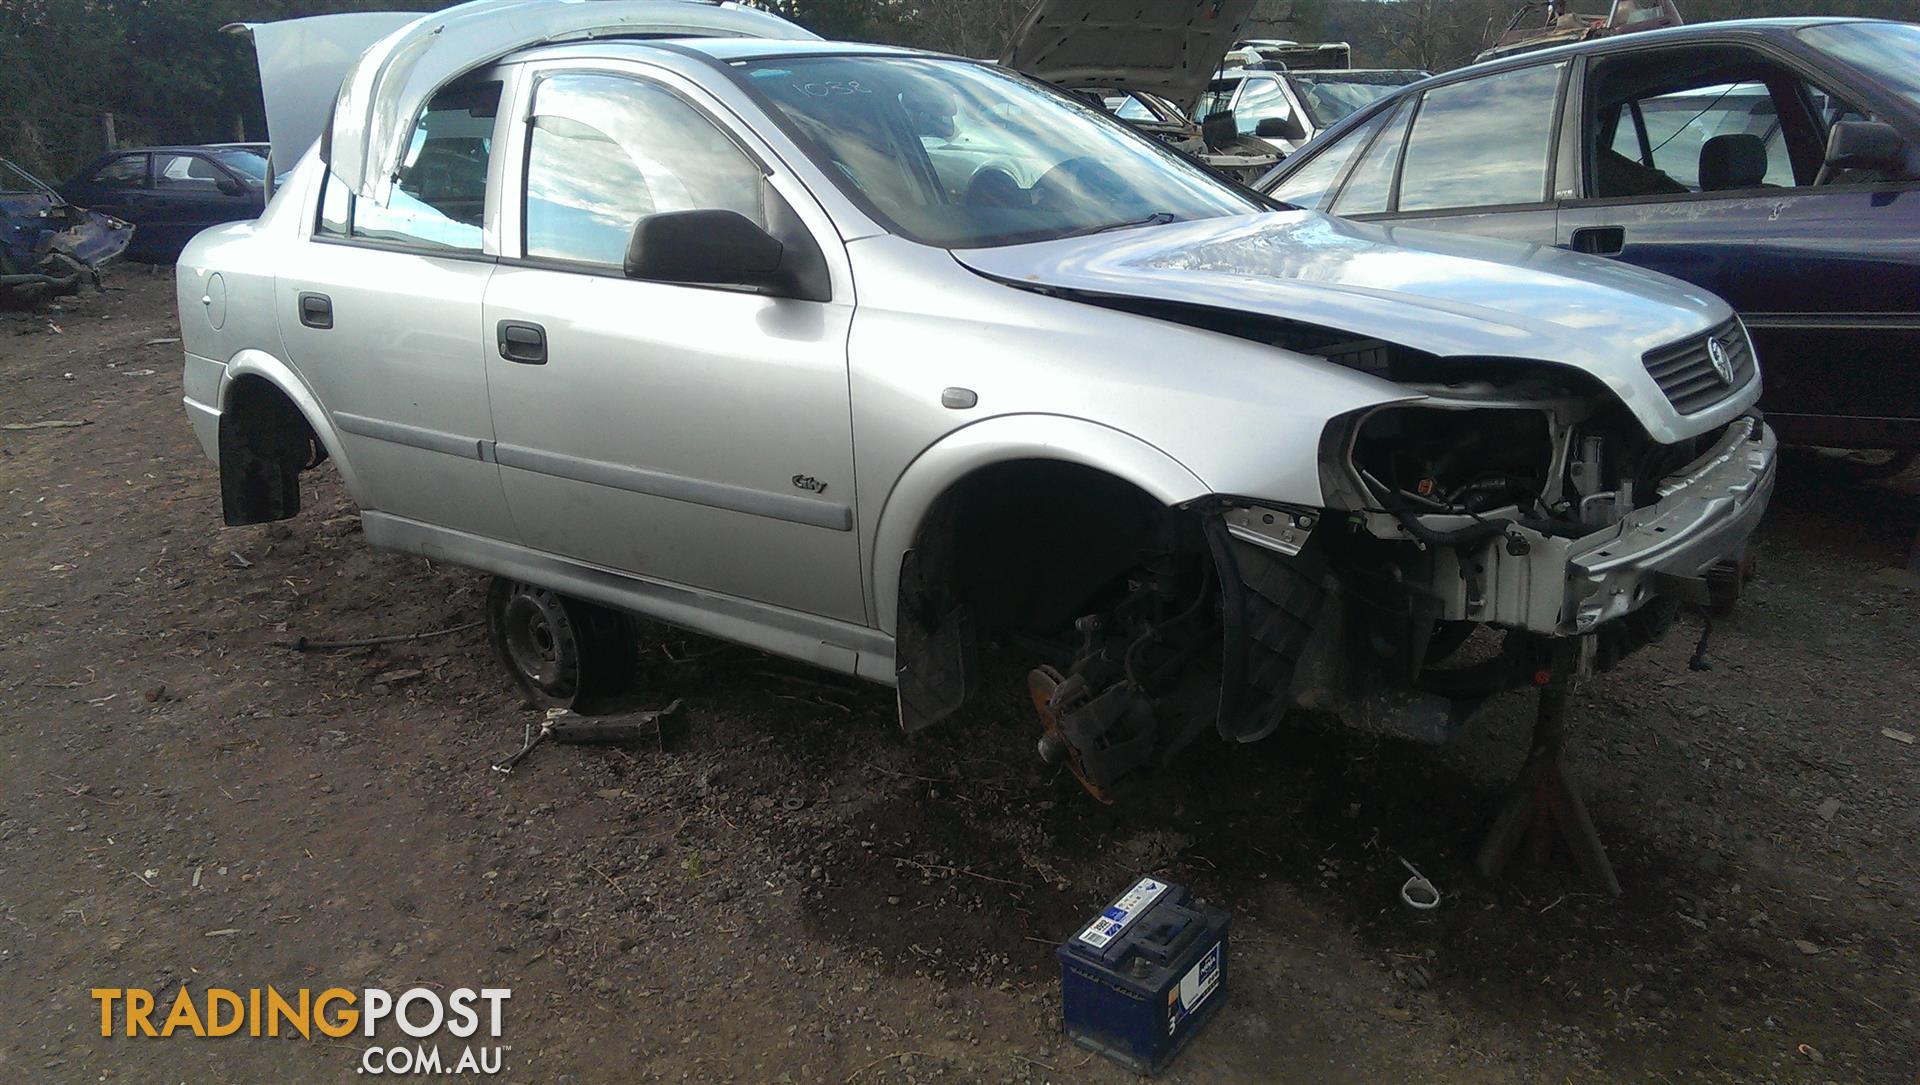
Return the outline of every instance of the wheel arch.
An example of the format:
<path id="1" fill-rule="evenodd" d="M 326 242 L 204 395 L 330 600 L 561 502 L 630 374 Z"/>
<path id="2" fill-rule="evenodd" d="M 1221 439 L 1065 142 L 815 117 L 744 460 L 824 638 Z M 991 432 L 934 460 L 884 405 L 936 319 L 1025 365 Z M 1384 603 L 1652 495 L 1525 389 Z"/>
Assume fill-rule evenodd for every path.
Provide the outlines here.
<path id="1" fill-rule="evenodd" d="M 250 348 L 241 351 L 228 361 L 219 391 L 218 406 L 224 426 L 226 418 L 243 396 L 263 385 L 280 394 L 301 416 L 339 473 L 346 488 L 357 504 L 363 504 L 357 476 L 328 413 L 297 373 L 288 363 L 265 351 Z"/>
<path id="2" fill-rule="evenodd" d="M 872 542 L 871 619 L 884 633 L 896 635 L 902 563 L 943 499 L 983 472 L 1025 462 L 1055 463 L 1084 468 L 1130 485 L 1168 508 L 1209 495 L 1205 482 L 1166 451 L 1111 427 L 1066 415 L 1024 414 L 996 417 L 953 432 L 918 455 L 892 488 L 879 516 Z"/>

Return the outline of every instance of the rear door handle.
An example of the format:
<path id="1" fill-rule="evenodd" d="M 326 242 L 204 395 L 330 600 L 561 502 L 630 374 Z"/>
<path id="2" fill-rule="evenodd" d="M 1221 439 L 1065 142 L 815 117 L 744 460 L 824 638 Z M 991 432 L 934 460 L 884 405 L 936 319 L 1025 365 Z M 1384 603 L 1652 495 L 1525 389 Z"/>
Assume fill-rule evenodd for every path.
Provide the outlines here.
<path id="1" fill-rule="evenodd" d="M 547 347 L 544 329 L 538 324 L 502 320 L 497 326 L 497 341 L 499 354 L 503 359 L 520 364 L 533 365 L 544 365 L 547 361 Z"/>
<path id="2" fill-rule="evenodd" d="M 300 293 L 298 300 L 299 313 L 301 322 L 304 326 L 320 330 L 330 330 L 334 325 L 333 309 L 331 300 L 327 295 L 310 292 Z"/>
<path id="3" fill-rule="evenodd" d="M 1624 250 L 1624 228 L 1620 226 L 1581 227 L 1573 231 L 1569 246 L 1573 251 L 1600 256 L 1616 256 Z"/>

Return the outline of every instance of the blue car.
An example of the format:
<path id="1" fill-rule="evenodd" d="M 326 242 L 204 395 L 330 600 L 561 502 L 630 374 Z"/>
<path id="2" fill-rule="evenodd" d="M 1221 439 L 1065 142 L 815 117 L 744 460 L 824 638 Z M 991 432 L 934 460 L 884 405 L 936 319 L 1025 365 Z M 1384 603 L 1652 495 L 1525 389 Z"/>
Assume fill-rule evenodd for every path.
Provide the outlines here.
<path id="1" fill-rule="evenodd" d="M 1920 451 L 1920 25 L 1824 18 L 1725 22 L 1655 30 L 1507 57 L 1416 84 L 1356 113 L 1275 169 L 1257 187 L 1284 202 L 1366 221 L 1535 242 L 1620 259 L 1694 283 L 1730 301 L 1750 330 L 1768 385 L 1762 404 L 1783 441 L 1840 448 Z M 1677 402 L 1714 399 L 1714 381 L 1748 362 L 1738 356 L 1705 368 L 1650 355 L 1645 362 Z"/>
<path id="2" fill-rule="evenodd" d="M 190 239 L 206 228 L 228 222 L 258 218 L 266 204 L 267 158 L 247 148 L 186 146 L 125 149 L 108 152 L 87 165 L 60 189 L 69 202 L 101 211 L 137 225 L 127 259 L 138 262 L 171 264 Z"/>
<path id="3" fill-rule="evenodd" d="M 0 157 L 0 303 L 32 305 L 48 297 L 74 293 L 88 278 L 97 281 L 98 268 L 122 254 L 133 235 L 133 226 L 111 216 L 74 206 L 34 175 L 8 160 Z"/>

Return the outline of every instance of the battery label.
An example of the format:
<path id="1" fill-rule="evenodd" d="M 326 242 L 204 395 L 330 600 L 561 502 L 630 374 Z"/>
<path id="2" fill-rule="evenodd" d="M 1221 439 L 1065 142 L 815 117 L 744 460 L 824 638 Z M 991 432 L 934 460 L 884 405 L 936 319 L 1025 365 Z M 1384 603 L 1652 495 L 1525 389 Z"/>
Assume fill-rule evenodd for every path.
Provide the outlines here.
<path id="1" fill-rule="evenodd" d="M 1168 889 L 1168 885 L 1151 878 L 1143 878 L 1113 903 L 1078 936 L 1079 940 L 1097 949 L 1105 947 L 1122 934 L 1129 924 Z"/>
<path id="2" fill-rule="evenodd" d="M 1221 945 L 1216 943 L 1208 952 L 1182 979 L 1177 987 L 1168 992 L 1168 1031 L 1170 1035 L 1175 1032 L 1180 1022 L 1191 1016 L 1218 987 L 1221 979 L 1220 961 Z"/>

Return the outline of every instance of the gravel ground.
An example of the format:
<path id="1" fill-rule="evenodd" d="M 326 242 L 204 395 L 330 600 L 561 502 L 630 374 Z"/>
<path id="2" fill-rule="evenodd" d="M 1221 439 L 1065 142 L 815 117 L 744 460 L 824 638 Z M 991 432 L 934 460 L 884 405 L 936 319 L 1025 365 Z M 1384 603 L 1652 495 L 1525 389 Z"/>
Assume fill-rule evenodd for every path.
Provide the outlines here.
<path id="1" fill-rule="evenodd" d="M 649 629 L 633 707 L 687 706 L 657 742 L 630 749 L 541 748 L 510 778 L 487 771 L 533 717 L 492 666 L 479 629 L 375 651 L 296 654 L 288 641 L 450 629 L 478 619 L 485 577 L 369 550 L 338 481 L 317 472 L 298 520 L 251 529 L 220 526 L 216 482 L 181 415 L 168 277 L 128 267 L 96 293 L 36 314 L 0 314 L 0 423 L 86 421 L 69 428 L 0 431 L 0 1081 L 352 1081 L 364 1041 L 101 1039 L 89 987 L 212 987 L 510 986 L 503 1081 L 1131 1081 L 1062 1040 L 1052 946 L 1138 874 L 1182 881 L 1235 915 L 1228 1003 L 1166 1079 L 1177 1082 L 1920 1082 L 1920 750 L 1919 579 L 1897 569 L 1920 523 L 1915 480 L 1853 485 L 1806 457 L 1790 463 L 1760 546 L 1761 575 L 1739 615 L 1716 626 L 1711 673 L 1688 672 L 1697 619 L 1577 696 L 1574 763 L 1628 891 L 1620 901 L 1594 896 L 1563 860 L 1486 886 L 1470 875 L 1471 853 L 1524 754 L 1531 698 L 1508 695 L 1442 752 L 1308 725 L 1246 749 L 1201 744 L 1119 806 L 1102 808 L 1031 756 L 1035 726 L 1017 691 L 973 721 L 910 740 L 898 733 L 890 695 L 697 637 Z M 1400 906 L 1405 857 L 1447 894 L 1435 914 Z"/>

